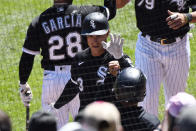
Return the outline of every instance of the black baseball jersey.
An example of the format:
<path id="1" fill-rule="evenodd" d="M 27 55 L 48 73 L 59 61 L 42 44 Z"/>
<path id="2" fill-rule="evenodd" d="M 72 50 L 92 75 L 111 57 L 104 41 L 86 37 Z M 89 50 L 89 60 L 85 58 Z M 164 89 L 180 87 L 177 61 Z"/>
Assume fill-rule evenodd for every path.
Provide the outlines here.
<path id="1" fill-rule="evenodd" d="M 124 129 L 124 131 L 152 131 L 157 128 L 160 123 L 159 119 L 154 115 L 148 113 L 142 108 L 144 107 L 136 106 L 130 107 L 126 107 L 122 105 L 119 103 L 115 103 L 119 110 L 121 115 L 121 122 Z"/>
<path id="2" fill-rule="evenodd" d="M 91 51 L 88 47 L 87 49 L 79 53 L 75 56 L 74 63 L 72 64 L 71 73 L 72 77 L 71 79 L 66 86 L 61 96 L 57 101 L 55 105 L 55 108 L 59 108 L 70 101 L 77 93 L 80 93 L 80 100 L 81 104 L 80 105 L 80 109 L 84 108 L 86 105 L 94 101 L 100 100 L 107 101 L 111 102 L 114 101 L 114 96 L 112 92 L 113 84 L 115 80 L 116 77 L 115 77 L 109 73 L 108 67 L 108 63 L 111 61 L 115 60 L 113 56 L 108 53 L 107 51 L 103 54 L 101 56 L 97 56 L 97 57 L 91 55 Z M 121 68 L 131 66 L 131 62 L 130 58 L 126 55 L 124 55 L 119 61 Z"/>
<path id="3" fill-rule="evenodd" d="M 196 11 L 196 0 L 136 0 L 135 3 L 135 7 L 137 23 L 137 27 L 141 30 L 140 31 L 151 36 L 155 36 L 163 38 L 168 38 L 181 36 L 187 33 L 190 29 L 189 24 L 187 24 L 177 30 L 170 29 L 168 25 L 167 26 L 166 18 L 169 16 L 167 11 L 169 10 L 175 12 L 186 13 L 190 12 L 189 11 L 190 6 L 193 10 L 194 11 Z"/>
<path id="4" fill-rule="evenodd" d="M 40 53 L 43 57 L 42 62 L 42 68 L 46 68 L 53 65 L 69 65 L 71 60 L 77 52 L 81 51 L 86 48 L 87 48 L 87 44 L 84 43 L 85 39 L 80 36 L 81 30 L 82 22 L 85 16 L 93 12 L 101 12 L 106 15 L 107 19 L 112 19 L 115 15 L 116 10 L 114 2 L 112 2 L 116 0 L 105 0 L 105 6 L 78 6 L 66 4 L 62 5 L 55 5 L 49 8 L 33 20 L 28 29 L 27 34 L 23 48 L 23 51 L 29 54 L 35 55 Z"/>

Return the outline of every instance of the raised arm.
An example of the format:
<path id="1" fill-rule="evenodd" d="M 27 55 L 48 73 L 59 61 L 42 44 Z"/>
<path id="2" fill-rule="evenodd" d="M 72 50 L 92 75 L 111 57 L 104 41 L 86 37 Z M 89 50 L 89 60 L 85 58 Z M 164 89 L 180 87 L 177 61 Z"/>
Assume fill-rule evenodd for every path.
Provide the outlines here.
<path id="1" fill-rule="evenodd" d="M 130 2 L 130 0 L 116 0 L 116 5 L 117 9 L 123 8 L 124 6 Z"/>
<path id="2" fill-rule="evenodd" d="M 116 15 L 116 0 L 104 0 L 104 6 L 108 8 L 109 12 L 109 20 L 113 19 Z"/>

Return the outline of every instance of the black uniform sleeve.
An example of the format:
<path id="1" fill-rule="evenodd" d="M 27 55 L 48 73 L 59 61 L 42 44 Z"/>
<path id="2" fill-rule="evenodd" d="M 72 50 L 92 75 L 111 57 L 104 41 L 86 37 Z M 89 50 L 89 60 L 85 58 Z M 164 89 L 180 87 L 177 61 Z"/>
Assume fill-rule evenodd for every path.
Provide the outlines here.
<path id="1" fill-rule="evenodd" d="M 79 85 L 72 81 L 74 80 L 70 79 L 66 85 L 66 86 L 63 91 L 62 93 L 56 102 L 55 101 L 54 107 L 57 109 L 61 108 L 63 106 L 68 103 L 76 96 L 79 91 L 78 85 L 79 87 Z"/>
<path id="2" fill-rule="evenodd" d="M 40 44 L 39 39 L 40 41 L 39 34 L 39 29 L 38 25 L 39 17 L 36 17 L 32 22 L 29 27 L 27 31 L 27 33 L 23 47 L 23 48 L 28 49 L 24 51 L 28 51 L 26 53 L 32 54 L 34 55 L 39 54 L 40 50 Z"/>
<path id="3" fill-rule="evenodd" d="M 123 57 L 118 60 L 120 65 L 121 69 L 128 67 L 133 67 L 132 61 L 131 60 L 129 56 L 128 55 L 124 55 Z"/>
<path id="4" fill-rule="evenodd" d="M 25 84 L 27 81 L 29 77 L 32 70 L 33 65 L 34 61 L 34 57 L 36 56 L 28 54 L 24 52 L 23 51 L 19 64 L 19 74 L 20 84 Z"/>
<path id="5" fill-rule="evenodd" d="M 143 117 L 143 119 L 146 123 L 148 129 L 151 130 L 157 129 L 160 123 L 160 120 L 154 115 L 150 114 L 146 112 Z"/>
<path id="6" fill-rule="evenodd" d="M 61 108 L 63 106 L 71 101 L 77 94 L 78 92 L 79 94 L 79 88 L 80 84 L 77 81 L 78 76 L 79 72 L 78 71 L 79 67 L 77 67 L 77 63 L 78 55 L 77 53 L 75 57 L 74 57 L 71 69 L 71 75 L 72 77 L 66 85 L 62 93 L 58 99 L 55 103 L 54 107 L 57 109 Z"/>
<path id="7" fill-rule="evenodd" d="M 109 20 L 113 19 L 116 15 L 116 0 L 104 0 L 104 6 L 108 8 L 109 10 Z"/>
<path id="8" fill-rule="evenodd" d="M 104 0 L 104 6 L 94 6 L 96 5 L 90 6 L 81 6 L 80 9 L 81 13 L 85 16 L 93 12 L 100 12 L 104 14 L 107 18 L 109 20 L 110 20 L 116 16 L 116 0 Z"/>

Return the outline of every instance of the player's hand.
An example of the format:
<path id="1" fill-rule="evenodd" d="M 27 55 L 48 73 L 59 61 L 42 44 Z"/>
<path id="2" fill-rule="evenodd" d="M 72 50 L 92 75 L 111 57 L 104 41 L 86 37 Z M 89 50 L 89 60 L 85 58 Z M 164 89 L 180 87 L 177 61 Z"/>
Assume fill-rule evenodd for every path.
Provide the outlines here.
<path id="1" fill-rule="evenodd" d="M 182 13 L 172 12 L 169 10 L 168 11 L 169 17 L 166 18 L 166 21 L 170 29 L 171 28 L 175 30 L 176 30 L 185 25 L 186 23 L 187 25 L 188 20 L 187 22 L 185 14 Z"/>
<path id="2" fill-rule="evenodd" d="M 54 106 L 55 103 L 51 103 L 45 106 L 46 111 L 47 111 L 55 115 L 58 110 L 58 108 L 57 110 Z"/>
<path id="3" fill-rule="evenodd" d="M 120 68 L 119 62 L 117 61 L 111 61 L 108 63 L 110 75 L 111 73 L 113 76 L 117 76 L 118 72 Z"/>
<path id="4" fill-rule="evenodd" d="M 20 86 L 19 90 L 21 99 L 25 107 L 26 106 L 30 106 L 30 101 L 31 101 L 33 97 L 31 89 L 29 85 L 28 84 L 28 83 L 24 84 L 19 84 L 19 88 Z"/>
<path id="5" fill-rule="evenodd" d="M 111 41 L 106 43 L 107 42 L 102 41 L 102 44 L 103 48 L 107 50 L 110 54 L 114 56 L 115 59 L 120 59 L 123 55 L 123 47 L 124 39 L 120 37 L 119 33 L 118 35 L 116 34 L 110 34 Z"/>

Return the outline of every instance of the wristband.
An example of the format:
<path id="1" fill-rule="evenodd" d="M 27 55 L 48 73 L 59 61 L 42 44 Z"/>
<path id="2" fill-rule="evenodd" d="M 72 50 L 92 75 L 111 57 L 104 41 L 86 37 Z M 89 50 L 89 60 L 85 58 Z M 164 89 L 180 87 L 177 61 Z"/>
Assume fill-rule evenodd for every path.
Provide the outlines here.
<path id="1" fill-rule="evenodd" d="M 192 21 L 192 15 L 190 13 L 186 13 L 188 14 L 185 14 L 187 22 L 188 23 Z"/>

